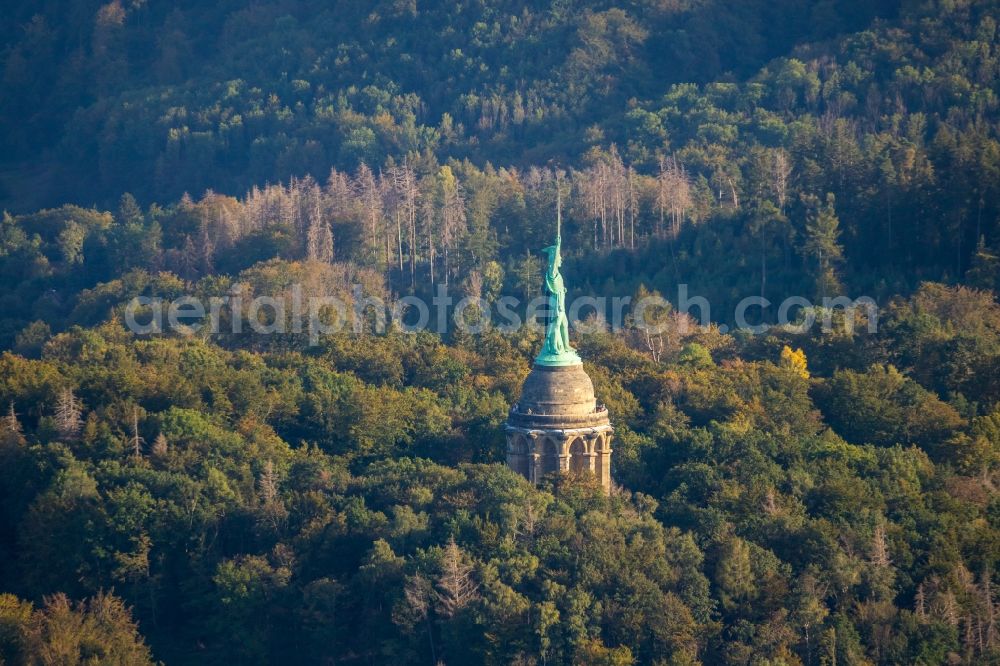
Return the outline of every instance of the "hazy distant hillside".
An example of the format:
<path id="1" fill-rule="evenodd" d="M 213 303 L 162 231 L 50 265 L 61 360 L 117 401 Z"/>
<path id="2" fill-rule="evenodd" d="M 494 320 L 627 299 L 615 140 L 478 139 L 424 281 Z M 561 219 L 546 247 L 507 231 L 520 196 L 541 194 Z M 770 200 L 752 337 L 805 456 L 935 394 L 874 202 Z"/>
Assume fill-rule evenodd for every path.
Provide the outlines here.
<path id="1" fill-rule="evenodd" d="M 332 165 L 345 169 L 414 151 L 519 164 L 575 159 L 584 151 L 588 127 L 601 126 L 615 139 L 623 116 L 637 103 L 658 98 L 672 83 L 744 79 L 772 58 L 790 53 L 796 45 L 866 28 L 876 16 L 894 16 L 898 2 L 857 0 L 737 2 L 694 0 L 641 0 L 633 2 L 316 2 L 184 2 L 75 0 L 67 3 L 9 2 L 3 35 L 0 145 L 3 149 L 0 204 L 17 211 L 71 201 L 110 204 L 124 190 L 162 202 L 210 188 L 236 194 L 252 185 L 308 173 L 323 177 Z"/>

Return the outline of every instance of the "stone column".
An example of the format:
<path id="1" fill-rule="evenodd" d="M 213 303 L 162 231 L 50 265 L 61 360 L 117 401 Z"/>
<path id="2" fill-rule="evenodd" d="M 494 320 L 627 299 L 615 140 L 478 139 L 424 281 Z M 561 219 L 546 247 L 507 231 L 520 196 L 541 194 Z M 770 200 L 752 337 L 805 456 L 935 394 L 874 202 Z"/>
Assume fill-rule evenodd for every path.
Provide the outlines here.
<path id="1" fill-rule="evenodd" d="M 523 452 L 516 452 L 514 449 L 514 444 L 516 440 L 516 436 L 508 432 L 507 437 L 507 463 L 508 467 L 521 474 L 526 475 L 527 470 L 525 465 L 526 457 Z"/>
<path id="2" fill-rule="evenodd" d="M 541 459 L 537 449 L 537 445 L 538 433 L 532 432 L 527 433 L 527 439 L 529 443 L 529 449 L 527 458 L 528 462 L 528 478 L 533 484 L 537 484 L 541 476 Z"/>
<path id="3" fill-rule="evenodd" d="M 530 480 L 533 484 L 537 485 L 537 484 L 543 475 L 542 468 L 542 458 L 540 454 L 536 453 L 532 453 L 530 457 L 531 458 L 530 473 Z"/>
<path id="4" fill-rule="evenodd" d="M 600 460 L 600 482 L 605 491 L 609 492 L 611 488 L 610 465 L 612 450 L 610 446 L 611 438 L 610 432 L 605 436 L 602 450 L 599 452 Z"/>
<path id="5" fill-rule="evenodd" d="M 591 434 L 586 437 L 587 445 L 587 468 L 589 472 L 596 475 L 597 471 L 596 465 L 598 453 L 595 450 L 596 442 L 599 436 L 595 434 Z"/>

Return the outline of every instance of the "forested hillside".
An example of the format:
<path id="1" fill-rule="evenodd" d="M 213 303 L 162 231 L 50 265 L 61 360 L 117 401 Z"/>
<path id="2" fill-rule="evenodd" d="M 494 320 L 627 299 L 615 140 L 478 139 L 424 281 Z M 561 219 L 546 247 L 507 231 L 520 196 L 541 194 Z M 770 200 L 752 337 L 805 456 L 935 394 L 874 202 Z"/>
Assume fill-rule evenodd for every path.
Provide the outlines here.
<path id="1" fill-rule="evenodd" d="M 1000 468 L 1000 5 L 995 1 L 855 1 L 413 2 L 77 0 L 9 3 L 0 30 L 0 408 L 0 663 L 647 664 L 999 664 Z M 555 475 L 537 489 L 505 467 L 502 425 L 542 342 L 537 329 L 379 333 L 371 322 L 312 342 L 306 332 L 174 331 L 137 335 L 123 324 L 133 297 L 225 299 L 227 318 L 245 314 L 232 296 L 358 296 L 430 296 L 438 286 L 494 304 L 505 294 L 527 299 L 542 293 L 540 248 L 551 243 L 558 190 L 562 198 L 565 275 L 573 296 L 697 295 L 711 302 L 713 324 L 700 328 L 681 312 L 658 312 L 666 330 L 652 336 L 629 317 L 622 329 L 572 334 L 616 430 L 610 498 L 590 479 Z M 771 323 L 782 298 L 875 298 L 880 317 L 835 315 L 833 330 L 733 330 L 735 304 L 749 295 L 774 301 L 758 318 Z"/>
<path id="2" fill-rule="evenodd" d="M 865 27 L 874 16 L 893 14 L 896 3 L 835 0 L 817 5 L 794 0 L 765 3 L 642 0 L 619 7 L 605 2 L 321 2 L 312 0 L 265 3 L 231 1 L 219 3 L 75 0 L 68 3 L 15 2 L 5 31 L 4 94 L 0 107 L 5 164 L 29 164 L 34 174 L 23 181 L 14 173 L 3 203 L 21 208 L 67 202 L 111 204 L 122 191 L 131 191 L 143 201 L 170 201 L 211 188 L 230 194 L 307 173 L 324 179 L 331 166 L 352 170 L 363 160 L 371 166 L 411 151 L 523 165 L 580 156 L 590 124 L 611 129 L 628 111 L 627 99 L 657 101 L 674 82 L 709 82 L 729 72 L 750 76 L 770 58 L 787 54 L 794 45 Z"/>

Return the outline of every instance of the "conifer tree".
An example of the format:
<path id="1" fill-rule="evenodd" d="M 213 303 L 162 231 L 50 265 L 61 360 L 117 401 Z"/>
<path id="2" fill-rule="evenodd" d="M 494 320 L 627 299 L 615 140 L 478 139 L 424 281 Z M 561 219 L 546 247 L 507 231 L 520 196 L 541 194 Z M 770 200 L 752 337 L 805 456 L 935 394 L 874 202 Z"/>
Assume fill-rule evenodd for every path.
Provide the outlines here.
<path id="1" fill-rule="evenodd" d="M 836 264 L 842 259 L 843 251 L 839 241 L 840 233 L 839 222 L 835 208 L 835 196 L 828 193 L 824 204 L 820 204 L 819 199 L 811 195 L 803 198 L 810 211 L 806 222 L 804 250 L 807 255 L 815 260 L 814 276 L 818 292 L 821 298 L 836 294 L 840 287 L 835 270 Z"/>

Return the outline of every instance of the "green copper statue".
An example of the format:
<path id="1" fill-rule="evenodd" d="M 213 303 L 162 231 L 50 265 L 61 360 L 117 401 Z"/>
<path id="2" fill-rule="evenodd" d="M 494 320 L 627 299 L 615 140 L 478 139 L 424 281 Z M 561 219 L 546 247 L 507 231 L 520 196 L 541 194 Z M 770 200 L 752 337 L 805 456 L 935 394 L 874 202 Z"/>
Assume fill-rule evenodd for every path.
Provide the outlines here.
<path id="1" fill-rule="evenodd" d="M 561 220 L 561 209 L 557 214 L 557 232 L 555 245 L 547 247 L 543 250 L 549 257 L 545 277 L 545 285 L 549 295 L 549 308 L 550 320 L 547 327 L 543 348 L 535 360 L 535 364 L 550 366 L 565 366 L 578 364 L 582 362 L 574 349 L 569 345 L 569 326 L 565 303 L 566 289 L 559 269 L 561 265 L 561 238 L 560 234 Z"/>

